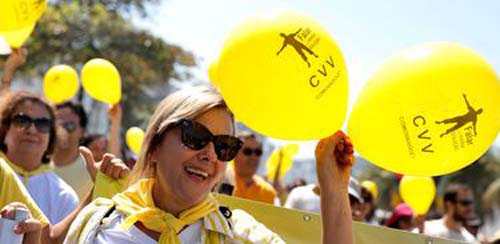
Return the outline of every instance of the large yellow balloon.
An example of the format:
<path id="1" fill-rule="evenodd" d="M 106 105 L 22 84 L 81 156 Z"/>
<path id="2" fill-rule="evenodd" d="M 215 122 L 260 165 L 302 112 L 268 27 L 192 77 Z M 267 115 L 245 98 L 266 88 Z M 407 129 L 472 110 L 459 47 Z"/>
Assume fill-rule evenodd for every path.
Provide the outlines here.
<path id="1" fill-rule="evenodd" d="M 141 128 L 137 127 L 132 127 L 127 130 L 126 135 L 126 142 L 128 146 L 135 154 L 139 154 L 139 153 L 141 149 L 144 138 L 144 132 Z"/>
<path id="2" fill-rule="evenodd" d="M 430 207 L 434 199 L 436 192 L 435 183 L 431 177 L 419 176 L 404 176 L 401 180 L 399 188 L 402 199 L 414 210 L 417 214 L 422 215 L 426 214 Z"/>
<path id="3" fill-rule="evenodd" d="M 110 104 L 115 104 L 119 102 L 121 98 L 121 81 L 119 73 L 115 66 L 110 62 L 104 59 L 97 58 L 89 61 L 83 66 L 81 76 L 83 88 L 85 89 L 90 96 L 99 101 Z"/>
<path id="4" fill-rule="evenodd" d="M 341 51 L 336 43 L 327 31 L 315 21 L 300 14 L 289 12 L 276 12 L 258 16 L 243 23 L 234 30 L 226 41 L 218 62 L 218 77 L 220 89 L 228 105 L 238 118 L 247 126 L 260 133 L 277 138 L 299 140 L 322 138 L 333 133 L 341 127 L 345 118 L 347 99 L 347 71 Z"/>
<path id="5" fill-rule="evenodd" d="M 56 104 L 69 100 L 75 96 L 78 91 L 79 85 L 77 72 L 71 67 L 67 65 L 57 65 L 50 68 L 47 72 L 44 77 L 44 81 L 43 86 L 45 97 L 52 102 Z"/>
<path id="6" fill-rule="evenodd" d="M 7 42 L 12 47 L 16 48 L 20 47 L 29 36 L 33 30 L 37 21 L 42 15 L 46 8 L 47 4 L 47 0 L 2 0 L 0 3 L 0 34 Z"/>
<path id="7" fill-rule="evenodd" d="M 298 144 L 287 144 L 281 148 L 274 150 L 269 157 L 266 163 L 267 173 L 268 179 L 274 179 L 279 163 L 281 162 L 279 175 L 279 179 L 282 180 L 291 168 L 293 164 L 293 156 L 297 153 L 299 148 Z"/>
<path id="8" fill-rule="evenodd" d="M 348 132 L 359 154 L 368 160 L 385 169 L 407 175 L 433 176 L 447 174 L 460 169 L 472 163 L 484 153 L 494 141 L 500 128 L 500 84 L 497 76 L 491 66 L 481 57 L 471 50 L 456 44 L 446 43 L 428 43 L 408 49 L 390 58 L 371 78 L 365 86 L 353 108 L 348 126 Z"/>
<path id="9" fill-rule="evenodd" d="M 378 188 L 376 183 L 372 181 L 368 180 L 361 182 L 361 186 L 365 188 L 372 194 L 373 198 L 373 199 L 377 199 L 378 195 Z"/>

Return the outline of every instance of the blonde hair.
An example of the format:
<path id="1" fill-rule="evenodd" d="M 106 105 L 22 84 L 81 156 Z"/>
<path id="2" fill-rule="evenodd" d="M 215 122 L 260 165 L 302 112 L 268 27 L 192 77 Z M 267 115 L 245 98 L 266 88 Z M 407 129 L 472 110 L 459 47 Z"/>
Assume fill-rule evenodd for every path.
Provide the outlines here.
<path id="1" fill-rule="evenodd" d="M 160 102 L 151 118 L 145 134 L 143 145 L 139 154 L 137 162 L 133 169 L 129 182 L 130 186 L 142 178 L 154 177 L 154 166 L 149 160 L 151 152 L 158 146 L 168 128 L 174 123 L 182 119 L 196 119 L 206 112 L 213 108 L 225 108 L 229 112 L 234 127 L 234 117 L 227 107 L 220 93 L 215 88 L 206 86 L 187 88 L 171 94 L 165 98 Z"/>

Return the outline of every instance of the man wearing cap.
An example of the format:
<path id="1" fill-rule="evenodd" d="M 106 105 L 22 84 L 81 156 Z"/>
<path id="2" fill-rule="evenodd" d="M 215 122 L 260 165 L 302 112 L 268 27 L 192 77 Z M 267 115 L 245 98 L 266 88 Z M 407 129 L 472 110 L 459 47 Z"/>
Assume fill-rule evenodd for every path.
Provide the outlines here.
<path id="1" fill-rule="evenodd" d="M 477 240 L 464 228 L 463 223 L 474 215 L 474 199 L 472 189 L 466 185 L 460 184 L 452 184 L 447 186 L 443 197 L 446 214 L 440 219 L 424 222 L 424 232 L 425 234 L 442 238 L 467 242 L 477 242 Z"/>
<path id="2" fill-rule="evenodd" d="M 307 211 L 312 212 L 320 213 L 320 190 L 318 184 L 309 184 L 309 185 L 297 187 L 293 189 L 290 193 L 284 206 L 286 208 L 291 208 L 303 210 Z M 352 216 L 353 220 L 358 221 L 363 221 L 363 217 L 362 204 L 363 200 L 361 197 L 361 188 L 357 180 L 351 177 L 349 183 L 348 190 Z"/>

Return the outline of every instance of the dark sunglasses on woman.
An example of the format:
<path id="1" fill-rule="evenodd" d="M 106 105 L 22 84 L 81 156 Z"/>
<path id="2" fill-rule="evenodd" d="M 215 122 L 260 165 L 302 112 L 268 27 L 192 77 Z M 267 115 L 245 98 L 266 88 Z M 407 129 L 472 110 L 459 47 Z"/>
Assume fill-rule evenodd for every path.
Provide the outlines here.
<path id="1" fill-rule="evenodd" d="M 187 147 L 193 150 L 200 150 L 202 149 L 211 142 L 214 144 L 215 152 L 219 160 L 224 161 L 229 161 L 233 159 L 236 155 L 244 143 L 236 137 L 228 135 L 214 135 L 203 125 L 195 121 L 190 120 L 186 119 L 182 119 L 174 125 L 181 127 L 181 139 L 183 144 Z"/>
<path id="2" fill-rule="evenodd" d="M 21 113 L 21 114 L 14 115 L 11 119 L 11 122 L 18 127 L 22 128 L 23 129 L 28 129 L 33 123 L 38 132 L 43 133 L 49 133 L 52 128 L 52 120 L 47 118 L 33 118 L 27 115 Z"/>

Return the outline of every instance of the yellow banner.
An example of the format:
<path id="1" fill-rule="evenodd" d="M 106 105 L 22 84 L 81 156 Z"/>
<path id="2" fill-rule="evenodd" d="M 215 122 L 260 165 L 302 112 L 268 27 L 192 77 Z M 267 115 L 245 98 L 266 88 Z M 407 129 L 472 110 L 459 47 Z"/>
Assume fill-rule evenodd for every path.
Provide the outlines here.
<path id="1" fill-rule="evenodd" d="M 321 243 L 321 224 L 320 215 L 303 211 L 283 208 L 220 194 L 218 193 L 216 197 L 221 205 L 230 207 L 232 209 L 243 209 L 274 232 L 278 234 L 288 243 Z M 458 243 L 451 241 L 432 237 L 383 227 L 374 226 L 357 222 L 353 222 L 354 239 L 356 244 L 374 244 L 372 243 L 395 244 L 445 244 Z"/>

